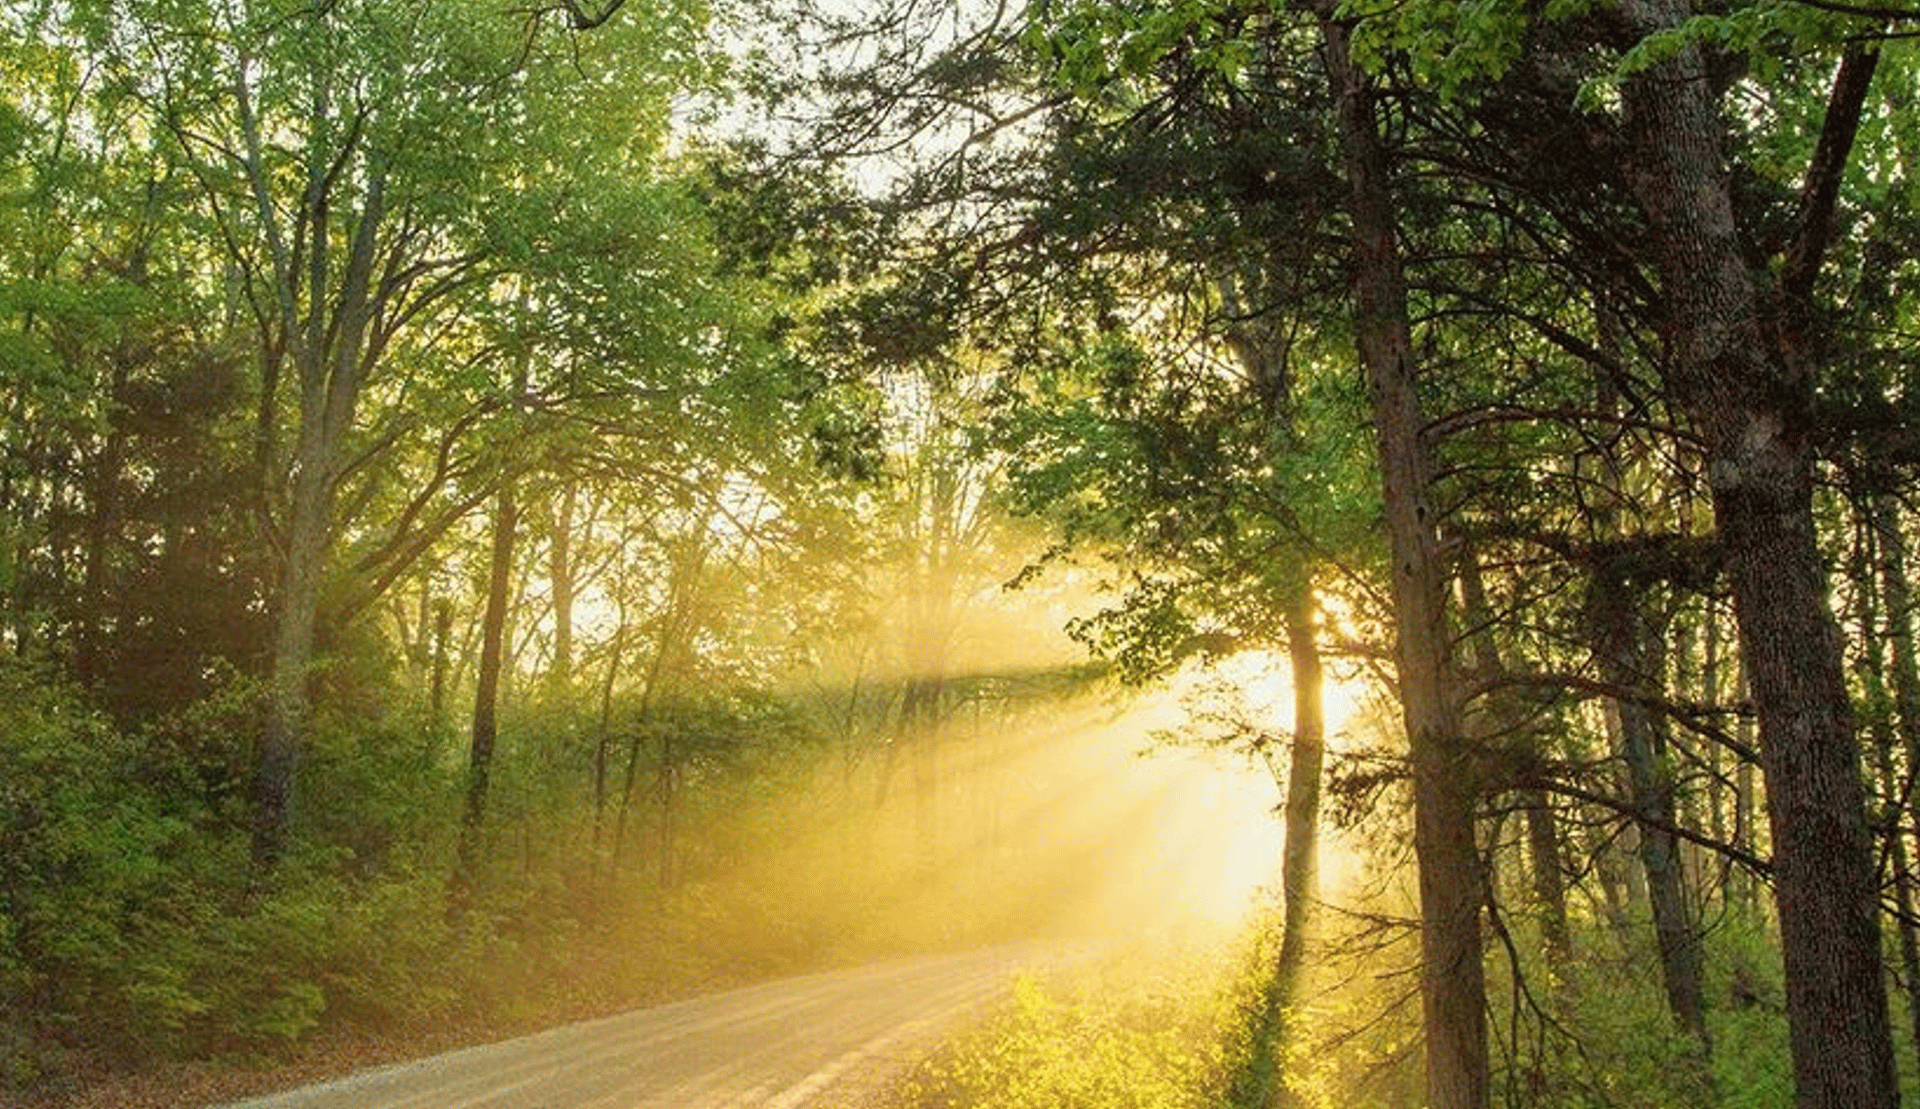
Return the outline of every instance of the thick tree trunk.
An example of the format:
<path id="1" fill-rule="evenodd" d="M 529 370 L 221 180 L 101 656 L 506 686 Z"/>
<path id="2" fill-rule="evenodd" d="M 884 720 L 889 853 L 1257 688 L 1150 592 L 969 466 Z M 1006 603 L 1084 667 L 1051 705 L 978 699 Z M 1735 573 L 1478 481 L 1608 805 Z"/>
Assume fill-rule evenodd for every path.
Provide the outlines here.
<path id="1" fill-rule="evenodd" d="M 1880 946 L 1878 892 L 1855 731 L 1813 518 L 1811 445 L 1806 437 L 1812 383 L 1804 365 L 1794 365 L 1761 323 L 1765 308 L 1752 280 L 1736 228 L 1723 149 L 1722 107 L 1701 46 L 1689 45 L 1623 83 L 1622 98 L 1631 150 L 1629 180 L 1649 221 L 1674 349 L 1662 369 L 1705 440 L 1708 474 L 1757 715 L 1771 826 L 1797 1102 L 1804 1109 L 1893 1109 L 1898 1099 Z M 1675 0 L 1625 0 L 1621 11 L 1645 33 L 1670 30 L 1693 13 Z"/>
<path id="2" fill-rule="evenodd" d="M 1322 10 L 1324 57 L 1337 110 L 1348 187 L 1355 272 L 1357 346 L 1369 387 L 1391 553 L 1397 668 L 1413 774 L 1415 848 L 1421 909 L 1421 983 L 1427 1093 L 1432 1109 L 1487 1109 L 1490 1083 L 1481 923 L 1486 881 L 1475 836 L 1478 770 L 1465 731 L 1445 606 L 1445 580 L 1434 514 L 1427 498 L 1430 468 L 1422 433 L 1403 269 L 1395 234 L 1386 159 L 1369 84 L 1350 57 L 1349 32 L 1328 7 Z"/>
<path id="3" fill-rule="evenodd" d="M 299 763 L 310 715 L 308 684 L 313 657 L 319 603 L 329 538 L 333 482 L 328 472 L 331 452 L 325 448 L 319 429 L 304 429 L 294 480 L 288 532 L 282 565 L 279 604 L 275 622 L 268 682 L 267 724 L 256 757 L 253 803 L 252 859 L 257 872 L 274 869 L 287 846 L 293 817 Z"/>

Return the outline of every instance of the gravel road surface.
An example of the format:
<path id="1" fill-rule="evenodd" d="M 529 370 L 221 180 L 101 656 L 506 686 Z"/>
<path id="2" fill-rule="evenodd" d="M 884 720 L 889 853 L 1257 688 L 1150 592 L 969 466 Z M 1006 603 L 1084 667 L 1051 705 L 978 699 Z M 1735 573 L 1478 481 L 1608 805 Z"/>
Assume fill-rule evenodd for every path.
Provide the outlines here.
<path id="1" fill-rule="evenodd" d="M 440 1055 L 231 1105 L 225 1109 L 851 1109 L 867 1105 L 923 1050 L 1002 992 L 1015 971 L 1053 961 L 1043 952 L 1027 949 L 920 957 L 768 983 L 555 1029 L 536 1035 Z"/>

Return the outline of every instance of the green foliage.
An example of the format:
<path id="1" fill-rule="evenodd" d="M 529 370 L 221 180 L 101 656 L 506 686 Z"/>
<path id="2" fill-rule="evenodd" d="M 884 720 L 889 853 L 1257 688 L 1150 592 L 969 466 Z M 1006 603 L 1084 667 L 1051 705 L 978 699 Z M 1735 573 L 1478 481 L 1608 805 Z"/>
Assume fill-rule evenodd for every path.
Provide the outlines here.
<path id="1" fill-rule="evenodd" d="M 1222 1104 L 1246 1047 L 1244 1023 L 1247 1011 L 1241 956 L 1234 945 L 1217 942 L 1166 949 L 1141 946 L 1060 972 L 1029 972 L 1015 979 L 1012 1002 L 978 1030 L 963 1037 L 923 1069 L 915 1083 L 922 1103 L 967 1105 L 979 1109 L 1195 1109 Z"/>
<path id="2" fill-rule="evenodd" d="M 1340 15 L 1354 21 L 1352 49 L 1356 62 L 1374 71 L 1384 70 L 1391 61 L 1405 61 L 1418 82 L 1434 89 L 1445 99 L 1457 98 L 1482 82 L 1499 80 L 1522 55 L 1531 16 L 1526 6 L 1506 0 L 1475 0 L 1384 4 L 1378 0 L 1346 0 L 1337 8 Z"/>
<path id="3" fill-rule="evenodd" d="M 1022 39 L 1027 47 L 1051 65 L 1056 80 L 1083 97 L 1095 96 L 1116 83 L 1146 78 L 1176 51 L 1194 70 L 1211 73 L 1230 82 L 1239 80 L 1256 56 L 1256 43 L 1235 33 L 1237 23 L 1248 14 L 1213 0 L 1182 0 L 1176 3 L 1147 4 L 1075 3 L 1036 6 L 1039 17 L 1029 22 Z"/>
<path id="4" fill-rule="evenodd" d="M 73 695 L 30 670 L 8 665 L 0 679 L 0 847 L 0 998 L 9 1024 L 35 1034 L 72 1035 L 82 1040 L 101 1032 L 139 1048 L 160 1047 L 210 1008 L 184 961 L 183 933 L 206 911 L 178 879 L 204 858 L 207 850 L 174 799 L 153 788 L 167 774 L 133 738 L 117 733 Z"/>
<path id="5" fill-rule="evenodd" d="M 1641 919 L 1625 934 L 1592 920 L 1573 932 L 1574 961 L 1551 964 L 1523 936 L 1518 973 L 1524 988 L 1514 982 L 1515 968 L 1503 958 L 1488 963 L 1495 985 L 1498 1052 L 1505 1062 L 1498 1080 L 1528 1105 L 1554 1109 L 1657 1109 L 1677 1105 L 1739 1109 L 1785 1109 L 1793 1100 L 1777 942 L 1762 922 L 1729 913 L 1707 935 L 1710 1058 L 1674 1025 L 1657 971 L 1651 926 Z"/>
<path id="6" fill-rule="evenodd" d="M 38 675 L 8 669 L 0 701 L 0 835 L 5 896 L 0 905 L 0 992 L 12 1034 L 137 1057 L 224 1048 L 259 1048 L 298 1039 L 331 1010 L 364 1019 L 392 1019 L 451 996 L 422 969 L 451 964 L 443 894 L 437 881 L 389 871 L 361 879 L 297 869 L 264 895 L 248 888 L 242 837 L 221 819 L 219 781 L 207 792 L 202 774 L 219 768 L 201 761 L 212 737 L 189 738 L 185 720 L 149 735 L 118 731 Z"/>

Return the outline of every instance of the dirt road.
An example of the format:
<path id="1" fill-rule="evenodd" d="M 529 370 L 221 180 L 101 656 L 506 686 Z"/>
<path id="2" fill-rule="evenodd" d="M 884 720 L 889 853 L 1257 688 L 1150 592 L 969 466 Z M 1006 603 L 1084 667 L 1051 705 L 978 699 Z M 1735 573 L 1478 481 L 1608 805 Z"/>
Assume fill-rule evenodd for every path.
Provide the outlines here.
<path id="1" fill-rule="evenodd" d="M 859 1109 L 924 1048 L 1003 990 L 1016 970 L 1051 960 L 1030 949 L 921 957 L 775 982 L 642 1010 L 368 1072 L 226 1107 L 236 1109 Z"/>

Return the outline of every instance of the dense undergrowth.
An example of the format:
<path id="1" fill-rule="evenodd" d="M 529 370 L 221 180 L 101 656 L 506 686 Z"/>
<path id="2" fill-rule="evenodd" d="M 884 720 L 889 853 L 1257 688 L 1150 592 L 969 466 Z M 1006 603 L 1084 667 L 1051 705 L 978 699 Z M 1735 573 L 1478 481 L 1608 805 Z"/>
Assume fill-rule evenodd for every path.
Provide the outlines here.
<path id="1" fill-rule="evenodd" d="M 1188 936 L 1139 940 L 1067 971 L 1025 973 L 1015 981 L 1009 1001 L 991 1018 L 929 1059 L 908 1082 L 904 1098 L 917 1109 L 1052 1109 L 1063 1106 L 1144 1109 L 1193 1109 L 1228 1104 L 1238 1071 L 1246 1067 L 1251 1049 L 1249 1016 L 1251 996 L 1245 936 Z"/>
<path id="2" fill-rule="evenodd" d="M 677 771 L 675 809 L 663 816 L 645 773 L 630 795 L 616 785 L 598 806 L 590 790 L 596 729 L 578 720 L 534 713 L 510 722 L 480 859 L 466 883 L 455 879 L 464 774 L 454 738 L 396 713 L 389 724 L 332 725 L 315 738 L 308 761 L 297 847 L 265 877 L 250 860 L 243 756 L 253 702 L 243 692 L 146 729 L 121 730 L 44 675 L 0 668 L 0 1102 L 50 1105 L 104 1079 L 196 1059 L 252 1069 L 286 1062 L 318 1036 L 482 1037 L 668 996 L 910 950 L 993 940 L 1016 922 L 965 882 L 923 885 L 895 810 L 812 770 L 819 752 L 800 721 L 759 706 L 708 707 L 725 721 L 725 757 L 688 757 Z M 674 733 L 691 748 L 702 726 L 688 721 Z"/>
<path id="3" fill-rule="evenodd" d="M 1274 1103 L 1258 1084 L 1261 977 L 1277 946 L 1272 917 L 1238 933 L 1132 945 L 1070 971 L 1023 976 L 1010 999 L 990 1020 L 924 1062 L 902 1090 L 899 1103 L 912 1109 L 1257 1109 Z M 1639 932 L 1591 920 L 1574 934 L 1575 960 L 1553 966 L 1517 942 L 1509 960 L 1489 964 L 1495 988 L 1496 1104 L 1517 1109 L 1785 1109 L 1793 1104 L 1776 942 L 1759 919 L 1718 921 L 1708 941 L 1713 1008 L 1708 1056 L 1669 1021 L 1652 951 Z M 1285 1054 L 1286 1086 L 1298 1109 L 1413 1109 L 1424 1104 L 1413 937 L 1378 916 L 1334 919 L 1318 947 L 1313 990 L 1292 1017 L 1297 1033 Z"/>

